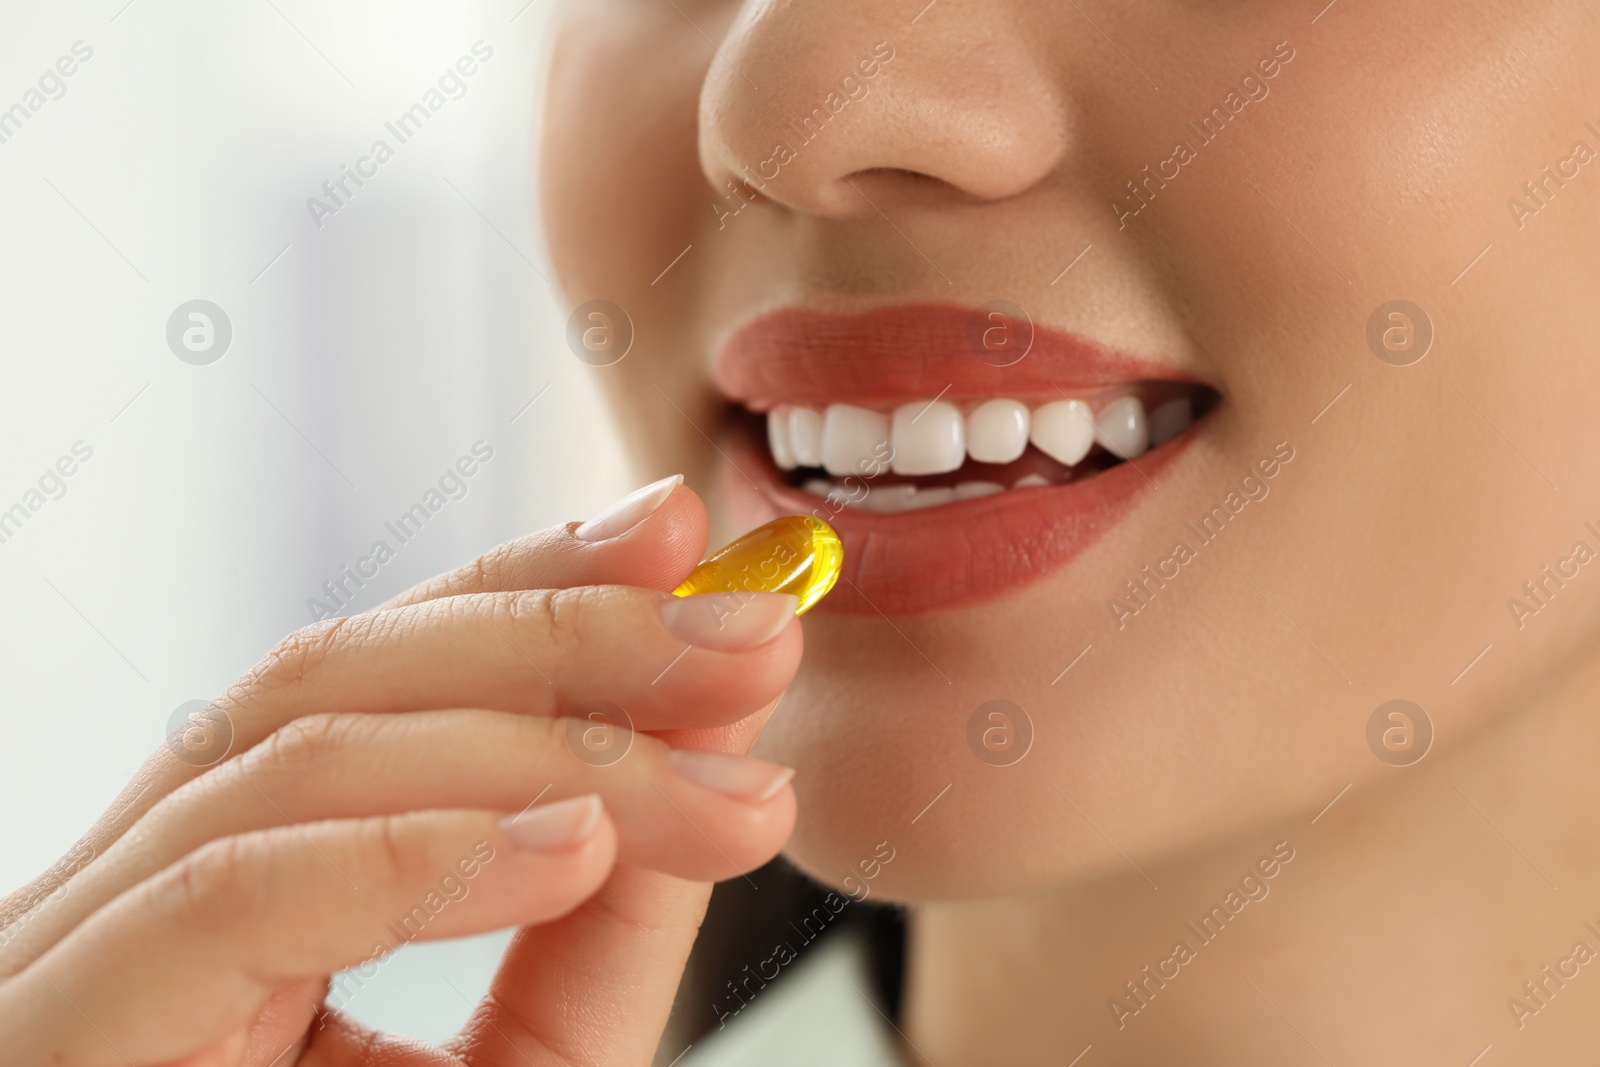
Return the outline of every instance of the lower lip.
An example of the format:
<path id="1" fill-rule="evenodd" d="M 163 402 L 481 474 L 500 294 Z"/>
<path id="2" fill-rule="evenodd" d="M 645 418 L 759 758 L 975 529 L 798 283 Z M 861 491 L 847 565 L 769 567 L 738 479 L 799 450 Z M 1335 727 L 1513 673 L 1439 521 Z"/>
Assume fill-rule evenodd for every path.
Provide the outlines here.
<path id="1" fill-rule="evenodd" d="M 1122 522 L 1156 478 L 1185 450 L 1196 434 L 1192 429 L 1132 462 L 1125 462 L 1081 481 L 1003 492 L 933 508 L 884 514 L 848 507 L 835 511 L 832 503 L 786 484 L 763 447 L 749 433 L 739 433 L 723 481 L 735 518 L 751 527 L 788 514 L 812 514 L 829 522 L 840 533 L 846 553 L 839 585 L 814 610 L 827 613 L 904 615 L 963 606 L 1002 596 L 1062 568 Z"/>

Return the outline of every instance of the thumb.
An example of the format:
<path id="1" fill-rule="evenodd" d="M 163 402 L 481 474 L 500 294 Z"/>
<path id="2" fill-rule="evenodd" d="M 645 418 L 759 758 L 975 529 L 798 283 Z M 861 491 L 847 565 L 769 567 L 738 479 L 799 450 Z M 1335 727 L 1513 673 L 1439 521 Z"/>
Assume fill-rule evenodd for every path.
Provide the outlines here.
<path id="1" fill-rule="evenodd" d="M 572 913 L 553 922 L 522 929 L 512 941 L 490 990 L 461 1034 L 465 1046 L 483 1050 L 483 1067 L 543 1067 L 547 1064 L 598 1064 L 649 1063 L 661 1037 L 711 895 L 712 884 L 689 882 L 651 870 L 618 864 L 601 890 Z M 675 747 L 746 753 L 778 704 L 776 700 L 753 716 L 717 729 L 664 731 L 659 735 Z"/>

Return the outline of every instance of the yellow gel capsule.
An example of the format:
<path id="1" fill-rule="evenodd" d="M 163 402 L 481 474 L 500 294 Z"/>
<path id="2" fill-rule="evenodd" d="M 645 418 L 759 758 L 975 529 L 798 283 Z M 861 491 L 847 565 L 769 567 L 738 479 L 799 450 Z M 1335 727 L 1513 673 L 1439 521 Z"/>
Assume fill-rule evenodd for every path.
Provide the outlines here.
<path id="1" fill-rule="evenodd" d="M 677 596 L 746 591 L 789 593 L 800 599 L 796 614 L 803 614 L 832 589 L 842 569 L 843 551 L 839 536 L 828 523 L 811 516 L 794 515 L 783 517 L 750 531 L 705 559 L 673 593 Z"/>

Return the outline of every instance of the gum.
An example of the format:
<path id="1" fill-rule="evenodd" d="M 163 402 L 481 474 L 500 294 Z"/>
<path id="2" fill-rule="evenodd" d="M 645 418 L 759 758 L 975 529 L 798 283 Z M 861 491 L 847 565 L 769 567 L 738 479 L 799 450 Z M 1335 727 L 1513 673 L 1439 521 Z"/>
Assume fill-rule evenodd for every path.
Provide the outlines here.
<path id="1" fill-rule="evenodd" d="M 704 560 L 673 593 L 678 597 L 709 593 L 749 591 L 789 593 L 800 599 L 796 614 L 804 614 L 832 589 L 842 569 L 843 551 L 839 537 L 830 525 L 812 516 L 792 515 L 781 518 L 746 533 Z"/>

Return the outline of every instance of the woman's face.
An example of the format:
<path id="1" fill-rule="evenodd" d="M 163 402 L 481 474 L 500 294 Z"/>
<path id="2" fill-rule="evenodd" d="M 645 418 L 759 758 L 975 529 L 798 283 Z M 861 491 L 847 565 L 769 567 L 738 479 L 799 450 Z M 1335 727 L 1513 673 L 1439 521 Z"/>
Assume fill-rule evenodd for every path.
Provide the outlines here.
<path id="1" fill-rule="evenodd" d="M 907 0 L 867 6 L 824 0 L 584 0 L 560 20 L 543 138 L 543 208 L 561 284 L 572 305 L 609 300 L 632 319 L 632 350 L 600 375 L 644 477 L 682 470 L 723 509 L 725 534 L 797 510 L 829 516 L 847 544 L 845 579 L 806 622 L 807 659 L 757 751 L 796 766 L 801 813 L 791 855 L 819 878 L 842 882 L 886 840 L 896 850 L 873 890 L 903 899 L 981 895 L 1094 877 L 1314 813 L 1350 783 L 1398 773 L 1430 722 L 1439 749 L 1511 709 L 1590 640 L 1600 595 L 1599 419 L 1600 14 L 1589 0 L 1477 0 L 1473 3 L 1246 0 Z M 1390 700 L 1413 701 L 1409 720 L 1368 721 Z M 1008 463 L 1025 417 L 1039 447 Z M 775 464 L 763 417 L 777 408 L 780 433 Z M 1200 418 L 1180 433 L 1184 401 Z"/>

